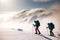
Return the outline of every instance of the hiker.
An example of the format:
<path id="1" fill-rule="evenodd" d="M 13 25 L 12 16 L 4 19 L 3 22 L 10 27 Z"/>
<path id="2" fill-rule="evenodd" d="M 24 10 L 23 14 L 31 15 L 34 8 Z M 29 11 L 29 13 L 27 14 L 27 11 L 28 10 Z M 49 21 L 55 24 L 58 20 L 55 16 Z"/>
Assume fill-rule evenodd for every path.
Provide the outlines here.
<path id="1" fill-rule="evenodd" d="M 52 23 L 48 23 L 48 27 L 46 28 L 49 28 L 50 32 L 50 36 L 54 36 L 53 30 L 55 27 L 53 23 L 51 22 Z"/>
<path id="2" fill-rule="evenodd" d="M 39 26 L 40 26 L 40 22 L 37 20 L 33 22 L 36 23 L 32 25 L 35 27 L 35 33 L 36 35 L 38 31 L 40 35 Z"/>

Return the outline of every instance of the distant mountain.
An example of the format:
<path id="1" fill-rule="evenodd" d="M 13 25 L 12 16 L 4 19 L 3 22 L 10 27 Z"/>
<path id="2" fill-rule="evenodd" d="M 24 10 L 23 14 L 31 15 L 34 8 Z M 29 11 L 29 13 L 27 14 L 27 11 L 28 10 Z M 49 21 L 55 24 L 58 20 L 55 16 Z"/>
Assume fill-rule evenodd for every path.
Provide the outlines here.
<path id="1" fill-rule="evenodd" d="M 49 12 L 45 9 L 40 8 L 36 8 L 34 9 L 26 10 L 22 10 L 13 17 L 13 19 L 17 19 L 23 22 L 26 21 L 30 22 L 31 21 L 35 20 L 36 19 L 43 18 L 51 15 L 52 13 Z"/>
<path id="2" fill-rule="evenodd" d="M 35 19 L 39 19 L 49 17 L 52 15 L 55 15 L 60 14 L 60 9 L 55 7 L 54 5 L 55 8 L 46 9 L 40 8 L 30 9 L 26 9 L 22 10 L 17 13 L 16 12 L 16 16 L 15 14 L 12 19 L 14 20 L 18 20 L 23 22 L 26 21 L 30 21 L 28 22 L 35 20 Z"/>

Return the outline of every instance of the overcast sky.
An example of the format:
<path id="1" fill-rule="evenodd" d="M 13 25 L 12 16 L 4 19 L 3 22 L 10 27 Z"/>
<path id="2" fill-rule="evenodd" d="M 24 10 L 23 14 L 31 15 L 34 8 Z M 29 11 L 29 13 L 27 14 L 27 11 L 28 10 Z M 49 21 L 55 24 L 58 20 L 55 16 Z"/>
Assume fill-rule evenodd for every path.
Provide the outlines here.
<path id="1" fill-rule="evenodd" d="M 27 9 L 40 8 L 49 8 L 55 3 L 59 3 L 60 1 L 60 0 L 9 0 L 11 1 L 6 1 L 8 2 L 4 3 L 0 1 L 0 11 L 18 11 L 23 9 Z M 6 0 L 4 0 L 4 1 L 5 1 Z"/>

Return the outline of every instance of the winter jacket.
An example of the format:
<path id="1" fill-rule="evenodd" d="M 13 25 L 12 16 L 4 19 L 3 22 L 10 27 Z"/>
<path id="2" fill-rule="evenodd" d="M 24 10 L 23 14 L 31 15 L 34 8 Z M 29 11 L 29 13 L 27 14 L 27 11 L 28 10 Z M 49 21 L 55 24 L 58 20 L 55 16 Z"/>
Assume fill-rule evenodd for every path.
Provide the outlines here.
<path id="1" fill-rule="evenodd" d="M 34 21 L 35 24 L 34 25 L 35 27 L 39 27 L 40 26 L 40 22 L 38 21 Z"/>
<path id="2" fill-rule="evenodd" d="M 50 30 L 55 28 L 53 23 L 48 23 L 48 27 Z"/>

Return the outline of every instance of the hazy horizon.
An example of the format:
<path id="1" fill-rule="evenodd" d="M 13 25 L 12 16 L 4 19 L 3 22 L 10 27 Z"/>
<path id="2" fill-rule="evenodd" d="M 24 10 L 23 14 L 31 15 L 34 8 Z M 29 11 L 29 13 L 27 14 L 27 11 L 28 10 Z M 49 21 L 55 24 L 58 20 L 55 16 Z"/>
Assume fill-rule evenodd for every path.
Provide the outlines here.
<path id="1" fill-rule="evenodd" d="M 60 27 L 59 23 L 60 25 L 60 0 L 8 0 L 10 1 L 6 0 L 0 0 L 0 27 L 7 28 L 13 27 L 18 28 L 18 26 L 22 26 L 23 23 L 24 24 L 25 21 L 27 24 L 27 26 L 30 21 L 32 23 L 35 19 L 39 19 L 41 22 L 43 27 L 44 24 L 44 27 L 46 23 L 47 24 L 49 22 L 53 22 L 56 26 L 56 30 L 59 31 Z M 21 23 L 22 21 L 22 24 L 20 24 Z M 42 11 L 42 12 L 41 13 L 41 11 Z M 31 23 L 31 25 L 32 25 L 32 24 Z M 25 26 L 26 26 L 26 25 L 25 24 Z M 26 27 L 26 29 L 27 29 L 27 28 Z"/>

